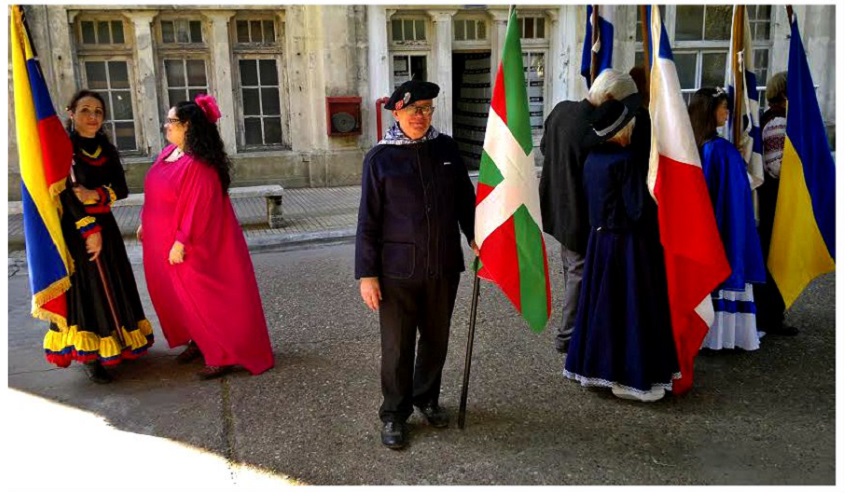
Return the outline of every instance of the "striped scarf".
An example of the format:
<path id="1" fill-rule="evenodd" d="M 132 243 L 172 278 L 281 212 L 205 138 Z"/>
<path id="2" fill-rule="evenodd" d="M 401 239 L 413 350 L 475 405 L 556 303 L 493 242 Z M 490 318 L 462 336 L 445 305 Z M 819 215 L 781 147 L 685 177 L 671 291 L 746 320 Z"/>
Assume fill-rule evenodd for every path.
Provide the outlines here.
<path id="1" fill-rule="evenodd" d="M 398 145 L 402 146 L 415 144 L 434 139 L 438 137 L 440 133 L 432 126 L 430 126 L 427 132 L 421 139 L 413 140 L 404 134 L 400 127 L 398 122 L 395 122 L 387 131 L 383 139 L 377 144 Z"/>

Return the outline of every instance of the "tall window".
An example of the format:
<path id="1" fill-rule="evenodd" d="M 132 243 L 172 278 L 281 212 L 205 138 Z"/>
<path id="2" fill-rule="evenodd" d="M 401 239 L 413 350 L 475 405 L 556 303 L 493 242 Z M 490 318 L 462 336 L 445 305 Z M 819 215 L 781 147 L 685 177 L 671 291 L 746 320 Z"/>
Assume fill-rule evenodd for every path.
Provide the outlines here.
<path id="1" fill-rule="evenodd" d="M 424 19 L 401 18 L 392 20 L 391 25 L 391 41 L 396 42 L 421 42 L 426 40 L 425 23 Z"/>
<path id="2" fill-rule="evenodd" d="M 238 95 L 240 101 L 238 107 L 238 140 L 242 149 L 278 148 L 286 144 L 286 129 L 283 121 L 281 79 L 282 48 L 280 44 L 282 25 L 275 16 L 253 13 L 248 16 L 237 17 L 233 23 L 234 52 L 238 68 Z"/>
<path id="3" fill-rule="evenodd" d="M 531 124 L 533 134 L 542 134 L 544 121 L 544 106 L 545 70 L 545 52 L 530 51 L 532 52 L 523 52 L 523 62 L 527 88 L 526 88 L 529 106 L 529 113 Z"/>
<path id="4" fill-rule="evenodd" d="M 518 21 L 521 28 L 521 39 L 546 39 L 545 18 L 541 16 L 536 16 L 534 17 L 518 17 Z"/>
<path id="5" fill-rule="evenodd" d="M 85 77 L 87 84 L 87 88 L 99 92 L 104 98 L 108 106 L 107 114 L 109 118 L 104 124 L 119 150 L 136 150 L 137 148 L 130 80 L 127 61 L 84 61 Z"/>
<path id="6" fill-rule="evenodd" d="M 132 39 L 132 34 L 122 19 L 107 15 L 89 15 L 79 17 L 74 28 L 77 40 L 77 53 L 83 86 L 99 93 L 105 99 L 107 118 L 103 126 L 118 149 L 124 152 L 137 152 L 140 139 L 136 123 L 136 116 L 133 99 L 135 82 L 132 72 L 132 46 L 127 42 Z"/>
<path id="7" fill-rule="evenodd" d="M 689 102 L 691 94 L 701 87 L 724 85 L 731 34 L 732 14 L 732 5 L 678 5 L 670 7 L 670 12 L 666 15 L 662 7 L 662 14 L 667 24 L 674 22 L 675 29 L 668 32 L 673 50 L 679 79 L 685 100 Z M 771 5 L 747 5 L 753 49 L 754 69 L 761 100 L 766 82 L 769 61 Z M 636 30 L 636 65 L 643 65 L 643 54 L 642 31 L 639 6 Z"/>
<path id="8" fill-rule="evenodd" d="M 408 80 L 427 81 L 426 64 L 426 55 L 393 55 L 393 87 L 396 88 Z"/>
<path id="9" fill-rule="evenodd" d="M 163 78 L 166 110 L 183 101 L 192 101 L 197 94 L 210 92 L 207 73 L 209 50 L 206 44 L 201 20 L 183 17 L 176 18 L 166 17 L 160 19 L 156 25 L 156 32 L 161 68 L 164 74 Z"/>
<path id="10" fill-rule="evenodd" d="M 191 101 L 199 94 L 209 94 L 206 71 L 206 64 L 204 60 L 200 59 L 164 59 L 164 64 L 169 108 L 183 101 Z"/>
<path id="11" fill-rule="evenodd" d="M 487 35 L 486 26 L 485 22 L 481 20 L 466 19 L 454 20 L 454 41 L 466 41 L 487 40 Z"/>
<path id="12" fill-rule="evenodd" d="M 240 81 L 243 109 L 244 135 L 244 145 L 261 145 L 282 144 L 280 101 L 277 62 L 272 59 L 246 59 L 239 60 Z"/>
<path id="13" fill-rule="evenodd" d="M 526 87 L 532 131 L 532 136 L 536 146 L 542 136 L 546 110 L 547 94 L 548 89 L 546 82 L 549 78 L 547 73 L 548 53 L 550 43 L 546 17 L 537 13 L 528 13 L 519 16 L 518 20 L 521 28 L 521 43 L 523 55 L 523 63 L 526 80 Z"/>

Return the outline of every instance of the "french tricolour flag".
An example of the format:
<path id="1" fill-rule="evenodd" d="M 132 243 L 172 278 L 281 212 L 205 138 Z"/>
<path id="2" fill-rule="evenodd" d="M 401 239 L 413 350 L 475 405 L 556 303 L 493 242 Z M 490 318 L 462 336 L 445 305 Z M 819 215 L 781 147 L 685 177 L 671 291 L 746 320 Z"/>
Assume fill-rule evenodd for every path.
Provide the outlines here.
<path id="1" fill-rule="evenodd" d="M 587 87 L 591 87 L 591 53 L 596 52 L 597 67 L 594 73 L 594 77 L 599 75 L 604 70 L 612 67 L 612 63 L 614 36 L 614 16 L 616 5 L 596 5 L 597 13 L 597 35 L 595 41 L 593 34 L 593 5 L 587 5 L 586 30 L 582 55 L 581 74 L 586 79 Z"/>
<path id="2" fill-rule="evenodd" d="M 681 394 L 689 390 L 693 383 L 693 363 L 714 316 L 710 294 L 731 273 L 718 231 L 700 161 L 699 154 L 682 95 L 669 41 L 661 19 L 659 8 L 654 5 L 651 17 L 653 51 L 650 84 L 650 111 L 653 129 L 648 186 L 658 205 L 660 234 L 664 251 L 672 325 L 682 377 L 673 381 L 673 394 Z"/>

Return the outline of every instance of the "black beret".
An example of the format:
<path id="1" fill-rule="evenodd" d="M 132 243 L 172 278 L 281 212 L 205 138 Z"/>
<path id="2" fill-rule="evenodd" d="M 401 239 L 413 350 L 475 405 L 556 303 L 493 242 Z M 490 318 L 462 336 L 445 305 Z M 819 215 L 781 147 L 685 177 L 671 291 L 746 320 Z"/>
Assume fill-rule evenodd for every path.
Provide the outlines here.
<path id="1" fill-rule="evenodd" d="M 430 82 L 412 80 L 403 83 L 396 89 L 390 97 L 384 108 L 388 110 L 398 110 L 407 106 L 416 101 L 434 99 L 439 93 L 440 89 L 438 85 Z M 399 102 L 400 106 L 396 107 Z"/>

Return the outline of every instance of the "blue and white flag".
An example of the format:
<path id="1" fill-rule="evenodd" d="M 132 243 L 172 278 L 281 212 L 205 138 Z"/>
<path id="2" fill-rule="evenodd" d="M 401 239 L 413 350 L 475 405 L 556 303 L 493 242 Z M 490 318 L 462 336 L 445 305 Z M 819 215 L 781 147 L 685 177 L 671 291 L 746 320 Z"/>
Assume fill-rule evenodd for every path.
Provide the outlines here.
<path id="1" fill-rule="evenodd" d="M 588 4 L 587 9 L 586 31 L 583 48 L 581 67 L 581 74 L 586 79 L 587 87 L 591 87 L 591 68 L 592 52 L 596 54 L 597 66 L 593 76 L 598 76 L 604 70 L 612 67 L 612 61 L 614 37 L 614 24 L 613 24 L 616 5 L 597 5 L 597 23 L 596 36 L 594 40 L 593 17 L 593 6 Z"/>
<path id="2" fill-rule="evenodd" d="M 741 153 L 748 167 L 748 177 L 753 190 L 764 182 L 762 134 L 759 118 L 759 107 L 750 28 L 746 6 L 736 5 L 733 9 L 733 19 L 729 54 L 725 82 L 730 98 L 730 117 L 727 123 L 727 137 Z"/>

